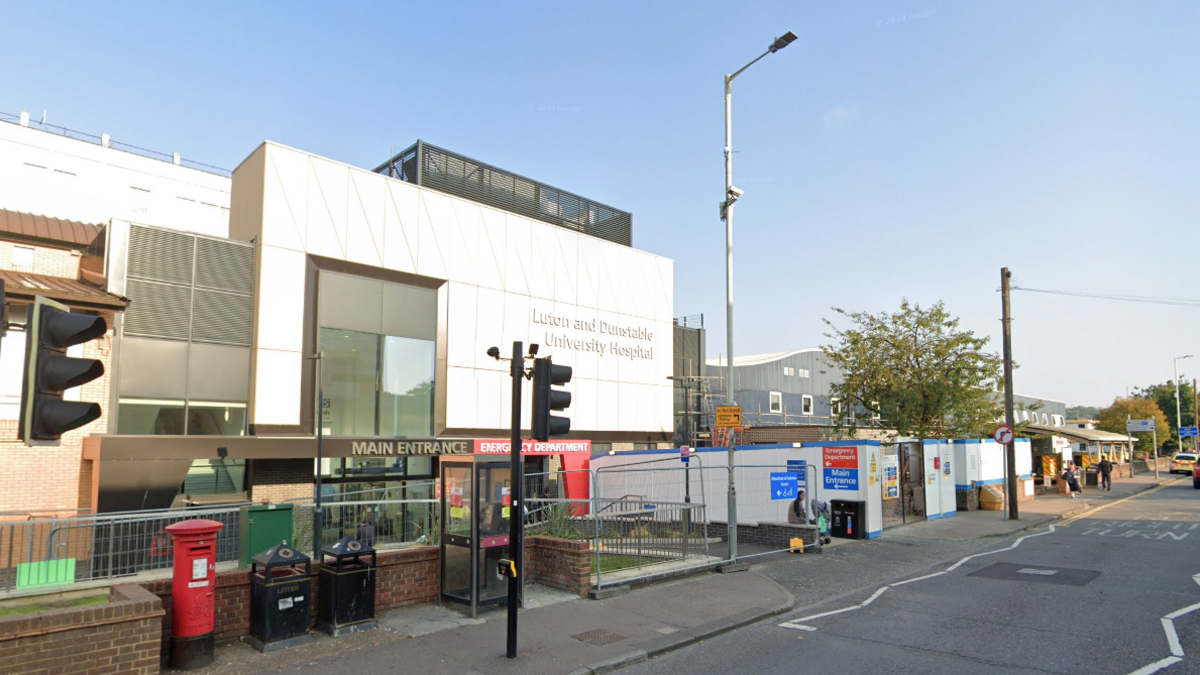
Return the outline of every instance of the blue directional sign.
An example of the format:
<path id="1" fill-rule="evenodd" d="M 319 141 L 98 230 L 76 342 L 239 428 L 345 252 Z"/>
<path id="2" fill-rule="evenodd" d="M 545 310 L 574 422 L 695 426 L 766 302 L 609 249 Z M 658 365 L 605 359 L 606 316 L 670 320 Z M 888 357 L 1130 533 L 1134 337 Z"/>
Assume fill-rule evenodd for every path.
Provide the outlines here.
<path id="1" fill-rule="evenodd" d="M 1127 432 L 1132 433 L 1150 433 L 1155 431 L 1155 422 L 1153 419 L 1139 420 L 1127 420 Z"/>
<path id="2" fill-rule="evenodd" d="M 787 460 L 787 470 L 797 475 L 798 483 L 799 487 L 806 487 L 807 465 L 805 460 Z"/>
<path id="3" fill-rule="evenodd" d="M 1200 437 L 1200 428 L 1194 426 L 1190 427 L 1181 427 L 1179 431 L 1181 437 Z"/>
<path id="4" fill-rule="evenodd" d="M 797 474 L 789 472 L 770 473 L 770 478 L 771 500 L 794 500 L 797 496 Z"/>
<path id="5" fill-rule="evenodd" d="M 859 486 L 859 469 L 833 468 L 826 468 L 824 471 L 824 488 L 831 490 L 857 490 Z"/>

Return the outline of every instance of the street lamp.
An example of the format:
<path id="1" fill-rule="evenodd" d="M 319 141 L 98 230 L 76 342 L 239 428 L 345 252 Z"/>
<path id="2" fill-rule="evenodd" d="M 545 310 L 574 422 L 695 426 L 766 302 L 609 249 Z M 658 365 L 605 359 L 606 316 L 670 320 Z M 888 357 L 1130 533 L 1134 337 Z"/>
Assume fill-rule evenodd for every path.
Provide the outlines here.
<path id="1" fill-rule="evenodd" d="M 1182 424 L 1180 400 L 1180 392 L 1178 370 L 1178 361 L 1182 359 L 1190 358 L 1194 355 L 1179 356 L 1174 358 L 1174 374 L 1176 394 L 1176 399 L 1177 415 L 1176 419 L 1177 425 L 1177 433 L 1179 440 L 1179 450 L 1183 451 L 1182 431 Z M 1157 448 L 1155 448 L 1156 463 L 1157 462 L 1158 452 Z"/>
<path id="2" fill-rule="evenodd" d="M 785 47 L 798 38 L 794 32 L 789 31 L 773 41 L 766 52 L 724 79 L 725 127 L 725 200 L 720 205 L 720 214 L 726 225 L 727 316 L 726 405 L 734 406 L 733 383 L 733 284 L 732 257 L 733 235 L 733 205 L 744 191 L 735 187 L 732 181 L 731 83 L 736 77 L 762 58 Z M 736 498 L 734 482 L 734 443 L 730 439 L 728 453 L 728 526 L 730 545 L 730 561 L 737 559 L 737 535 Z"/>

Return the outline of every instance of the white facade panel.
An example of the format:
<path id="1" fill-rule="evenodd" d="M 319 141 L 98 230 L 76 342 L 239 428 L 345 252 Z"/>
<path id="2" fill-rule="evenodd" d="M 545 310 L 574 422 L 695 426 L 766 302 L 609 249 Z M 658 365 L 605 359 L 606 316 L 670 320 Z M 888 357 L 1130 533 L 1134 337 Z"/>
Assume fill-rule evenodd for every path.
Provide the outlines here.
<path id="1" fill-rule="evenodd" d="M 529 273 L 532 230 L 532 222 L 528 219 L 512 215 L 506 215 L 506 248 L 507 252 L 505 280 L 505 288 L 508 292 L 526 296 L 530 295 L 531 281 L 531 274 Z"/>
<path id="2" fill-rule="evenodd" d="M 367 179 L 354 173 L 350 184 L 347 212 L 347 260 L 375 267 L 383 267 L 383 243 L 385 211 L 384 207 L 386 187 L 378 181 Z"/>
<path id="3" fill-rule="evenodd" d="M 453 428 L 477 428 L 478 396 L 478 388 L 474 369 L 451 367 L 447 368 L 447 380 L 445 384 L 448 392 L 454 392 L 447 406 L 447 425 Z"/>
<path id="4" fill-rule="evenodd" d="M 541 300 L 553 300 L 555 296 L 554 285 L 554 268 L 556 264 L 556 260 L 560 255 L 557 238 L 552 230 L 554 226 L 544 226 L 540 223 L 533 223 L 531 229 L 531 248 L 529 252 L 529 263 L 526 271 L 529 276 L 530 288 L 528 294 L 533 298 Z"/>
<path id="5" fill-rule="evenodd" d="M 260 250 L 257 285 L 255 335 L 254 344 L 257 348 L 300 352 L 303 344 L 304 291 L 305 257 L 300 252 L 263 245 Z"/>
<path id="6" fill-rule="evenodd" d="M 478 306 L 477 302 L 479 289 L 475 286 L 450 282 L 447 286 L 447 323 L 457 329 L 448 333 L 447 363 L 451 367 L 475 368 L 481 354 L 476 347 L 479 334 L 476 328 Z"/>
<path id="7" fill-rule="evenodd" d="M 384 268 L 409 273 L 416 273 L 417 230 L 419 193 L 417 187 L 398 181 L 389 181 L 384 185 L 388 195 L 385 200 L 385 231 L 383 239 L 384 255 Z"/>
<path id="8" fill-rule="evenodd" d="M 480 286 L 497 290 L 505 290 L 506 257 L 507 253 L 505 213 L 483 207 L 477 207 L 480 212 L 481 218 L 479 232 L 477 282 Z"/>
<path id="9" fill-rule="evenodd" d="M 418 217 L 417 273 L 423 276 L 442 279 L 447 278 L 448 270 L 447 262 L 449 222 L 451 215 L 450 198 L 442 194 L 423 189 L 420 193 Z"/>
<path id="10" fill-rule="evenodd" d="M 264 180 L 264 210 L 261 243 L 268 243 L 273 246 L 300 251 L 306 250 L 309 179 L 308 156 L 290 149 L 268 146 Z"/>
<path id="11" fill-rule="evenodd" d="M 346 259 L 346 190 L 347 176 L 345 167 L 339 167 L 327 161 L 314 158 L 309 166 L 309 185 L 307 215 L 307 248 L 309 252 L 324 251 L 326 256 L 338 259 Z"/>
<path id="12" fill-rule="evenodd" d="M 258 349 L 254 351 L 254 408 L 253 412 L 255 423 L 273 425 L 294 425 L 299 423 L 300 407 L 301 376 L 303 367 L 303 356 L 298 352 Z"/>
<path id="13" fill-rule="evenodd" d="M 540 344 L 539 354 L 575 368 L 575 395 L 570 414 L 573 431 L 670 433 L 674 428 L 671 400 L 672 342 L 671 261 L 549 224 L 520 217 L 290 149 L 270 145 L 260 234 L 259 299 L 256 309 L 255 344 L 258 349 L 294 352 L 296 369 L 291 375 L 298 383 L 303 331 L 305 254 L 388 268 L 446 282 L 438 292 L 446 308 L 445 337 L 438 349 L 447 356 L 447 381 L 437 383 L 446 398 L 447 428 L 505 429 L 510 416 L 508 364 L 486 357 L 486 349 L 496 345 L 507 358 L 513 341 Z M 264 416 L 299 420 L 299 410 L 284 416 L 275 397 L 250 421 L 271 424 Z"/>

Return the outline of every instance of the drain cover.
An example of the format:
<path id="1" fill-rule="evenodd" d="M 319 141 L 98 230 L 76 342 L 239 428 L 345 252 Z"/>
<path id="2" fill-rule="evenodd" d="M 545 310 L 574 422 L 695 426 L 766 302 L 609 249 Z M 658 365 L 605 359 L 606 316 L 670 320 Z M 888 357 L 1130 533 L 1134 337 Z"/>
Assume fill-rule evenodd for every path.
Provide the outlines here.
<path id="1" fill-rule="evenodd" d="M 575 639 L 588 644 L 601 646 L 615 643 L 625 639 L 626 637 L 607 630 L 598 629 L 570 636 Z"/>
<path id="2" fill-rule="evenodd" d="M 1008 563 L 997 563 L 967 575 L 979 577 L 1004 580 L 1079 586 L 1085 586 L 1100 575 L 1099 571 L 1079 569 L 1050 567 L 1033 565 L 1023 565 Z"/>

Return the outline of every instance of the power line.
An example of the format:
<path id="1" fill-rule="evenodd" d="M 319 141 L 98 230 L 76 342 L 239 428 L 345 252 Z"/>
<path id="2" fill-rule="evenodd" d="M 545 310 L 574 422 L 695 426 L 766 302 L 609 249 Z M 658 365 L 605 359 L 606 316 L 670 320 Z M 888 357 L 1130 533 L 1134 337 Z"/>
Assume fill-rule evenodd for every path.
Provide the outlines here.
<path id="1" fill-rule="evenodd" d="M 1120 295 L 1082 292 L 1026 288 L 1013 285 L 1010 290 L 1016 290 L 1030 292 L 1097 299 L 1114 300 L 1126 302 L 1180 306 L 1200 308 L 1200 300 L 1180 298 L 1164 298 L 1148 296 Z"/>

